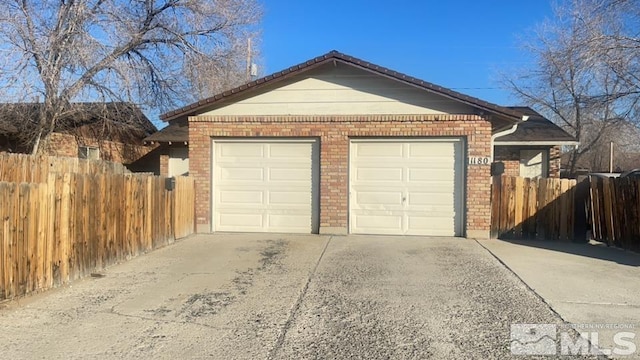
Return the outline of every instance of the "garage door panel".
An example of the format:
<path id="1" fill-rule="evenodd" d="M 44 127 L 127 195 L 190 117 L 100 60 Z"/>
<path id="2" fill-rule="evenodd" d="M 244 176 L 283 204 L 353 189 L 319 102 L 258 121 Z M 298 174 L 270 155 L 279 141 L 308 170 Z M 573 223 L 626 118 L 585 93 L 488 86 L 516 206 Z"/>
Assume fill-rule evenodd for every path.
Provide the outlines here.
<path id="1" fill-rule="evenodd" d="M 357 203 L 363 206 L 370 205 L 374 205 L 379 207 L 383 204 L 387 205 L 394 205 L 401 206 L 402 202 L 403 194 L 400 192 L 373 192 L 361 191 L 357 193 Z"/>
<path id="2" fill-rule="evenodd" d="M 273 159 L 284 159 L 288 161 L 291 160 L 298 159 L 306 162 L 311 156 L 311 148 L 306 143 L 299 144 L 285 143 L 279 144 L 271 144 L 269 148 L 270 157 Z"/>
<path id="3" fill-rule="evenodd" d="M 454 168 L 452 163 L 451 166 L 446 168 L 441 167 L 434 167 L 427 169 L 408 169 L 408 180 L 412 182 L 425 182 L 430 183 L 440 181 L 451 182 L 451 174 Z"/>
<path id="4" fill-rule="evenodd" d="M 264 180 L 264 174 L 263 169 L 247 168 L 225 168 L 219 172 L 220 179 L 224 181 L 260 181 Z"/>
<path id="5" fill-rule="evenodd" d="M 221 204 L 238 204 L 247 203 L 249 204 L 262 203 L 263 199 L 263 192 L 259 191 L 223 191 L 218 193 L 219 200 Z"/>
<path id="6" fill-rule="evenodd" d="M 262 158 L 264 155 L 264 148 L 261 144 L 235 143 L 226 143 L 225 146 L 219 148 L 219 153 L 220 157 L 229 159 L 230 158 L 242 159 L 243 158 Z"/>
<path id="7" fill-rule="evenodd" d="M 443 142 L 438 143 L 434 142 L 428 143 L 412 143 L 407 145 L 409 152 L 410 157 L 426 157 L 431 159 L 434 158 L 450 159 L 455 151 L 455 145 L 451 143 Z"/>
<path id="8" fill-rule="evenodd" d="M 263 227 L 263 218 L 262 214 L 251 214 L 245 213 L 241 214 L 231 213 L 221 213 L 218 217 L 218 225 L 222 232 L 226 229 L 231 229 L 237 226 L 240 226 L 257 229 Z"/>
<path id="9" fill-rule="evenodd" d="M 454 201 L 453 195 L 450 195 L 445 193 L 423 192 L 425 193 L 415 192 L 410 192 L 407 196 L 408 205 L 413 206 L 428 206 L 433 207 L 433 204 L 446 204 L 446 206 L 440 206 L 446 208 L 452 208 Z M 454 189 L 449 189 L 452 191 Z"/>
<path id="10" fill-rule="evenodd" d="M 395 157 L 402 158 L 403 154 L 403 148 L 402 144 L 387 143 L 383 144 L 366 144 L 362 143 L 356 150 L 356 156 L 364 160 L 365 159 L 370 157 L 379 158 L 386 158 Z"/>
<path id="11" fill-rule="evenodd" d="M 311 205 L 312 200 L 309 192 L 301 191 L 295 192 L 297 191 L 278 192 L 280 191 L 270 191 L 268 197 L 269 195 L 269 204 L 273 206 L 274 205 Z"/>
<path id="12" fill-rule="evenodd" d="M 317 210 L 314 210 L 314 192 L 318 185 L 314 178 L 318 173 L 313 170 L 318 165 L 317 144 L 313 141 L 245 141 L 214 141 L 213 174 L 214 231 L 289 232 L 308 233 L 313 232 L 317 222 Z"/>
<path id="13" fill-rule="evenodd" d="M 269 181 L 302 181 L 308 183 L 311 179 L 311 169 L 303 168 L 295 168 L 289 167 L 287 168 L 284 167 L 280 168 L 269 168 Z"/>
<path id="14" fill-rule="evenodd" d="M 277 214 L 271 214 L 267 215 L 269 227 L 274 228 L 284 229 L 286 228 L 293 229 L 295 228 L 304 231 L 309 228 L 310 224 L 310 220 L 307 216 L 303 215 Z"/>
<path id="15" fill-rule="evenodd" d="M 381 140 L 352 140 L 350 160 L 350 231 L 354 233 L 432 235 L 453 236 L 462 234 L 461 223 L 463 164 L 461 139 L 435 139 Z M 394 156 L 387 155 L 392 151 Z"/>
<path id="16" fill-rule="evenodd" d="M 369 229 L 375 229 L 389 231 L 398 231 L 402 226 L 402 215 L 396 215 L 384 214 L 378 215 L 370 214 L 364 215 L 356 215 L 354 220 L 356 228 Z"/>
<path id="17" fill-rule="evenodd" d="M 402 180 L 403 176 L 403 169 L 395 167 L 391 168 L 376 167 L 374 168 L 359 168 L 356 172 L 356 180 L 373 181 L 398 181 Z"/>

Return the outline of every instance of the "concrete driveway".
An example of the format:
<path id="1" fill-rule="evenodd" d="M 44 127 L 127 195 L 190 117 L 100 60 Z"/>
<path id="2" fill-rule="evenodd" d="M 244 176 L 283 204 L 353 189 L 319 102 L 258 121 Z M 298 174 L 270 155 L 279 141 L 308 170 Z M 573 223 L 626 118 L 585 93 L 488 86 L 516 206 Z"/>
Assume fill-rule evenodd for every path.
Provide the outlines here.
<path id="1" fill-rule="evenodd" d="M 20 359 L 44 358 L 85 359 L 99 358 L 198 359 L 288 359 L 351 358 L 374 359 L 502 359 L 510 357 L 510 324 L 515 323 L 562 323 L 561 319 L 537 296 L 477 242 L 462 239 L 366 236 L 335 237 L 251 234 L 199 235 L 109 269 L 95 277 L 6 306 L 0 312 L 0 352 L 3 358 Z"/>
<path id="2" fill-rule="evenodd" d="M 640 254 L 608 247 L 598 243 L 582 244 L 545 241 L 516 241 L 488 240 L 480 243 L 507 265 L 519 277 L 548 303 L 566 322 L 577 325 L 581 332 L 587 332 L 590 339 L 597 332 L 599 347 L 605 351 L 619 347 L 614 340 L 615 333 L 629 332 L 634 334 L 633 342 L 636 349 L 632 357 L 640 359 Z"/>

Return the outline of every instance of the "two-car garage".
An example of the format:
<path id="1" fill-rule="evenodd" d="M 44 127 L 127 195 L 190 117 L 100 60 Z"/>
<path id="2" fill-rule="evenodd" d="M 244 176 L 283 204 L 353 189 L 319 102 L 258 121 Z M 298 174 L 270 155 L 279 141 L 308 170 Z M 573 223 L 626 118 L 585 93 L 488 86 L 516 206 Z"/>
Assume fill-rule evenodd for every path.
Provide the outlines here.
<path id="1" fill-rule="evenodd" d="M 464 142 L 462 138 L 435 138 L 379 139 L 351 139 L 349 146 L 348 212 L 349 232 L 356 234 L 374 234 L 456 236 L 463 236 L 464 184 Z M 318 139 L 303 138 L 299 139 L 254 139 L 212 140 L 212 231 L 318 233 L 320 214 L 320 143 Z"/>

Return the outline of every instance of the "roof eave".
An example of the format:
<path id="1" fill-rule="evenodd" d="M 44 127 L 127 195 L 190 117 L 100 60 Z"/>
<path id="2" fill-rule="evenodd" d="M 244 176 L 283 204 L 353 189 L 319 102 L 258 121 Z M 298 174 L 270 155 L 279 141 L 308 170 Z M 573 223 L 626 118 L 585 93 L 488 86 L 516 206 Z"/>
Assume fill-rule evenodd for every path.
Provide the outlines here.
<path id="1" fill-rule="evenodd" d="M 509 121 L 515 123 L 522 121 L 523 116 L 520 112 L 499 106 L 419 79 L 335 51 L 328 53 L 291 67 L 245 84 L 214 96 L 161 115 L 160 120 L 169 121 L 187 116 L 192 116 L 193 112 L 221 102 L 230 100 L 249 90 L 254 91 L 281 81 L 298 74 L 302 71 L 307 71 L 323 65 L 331 61 L 339 61 L 359 68 L 439 95 L 505 118 Z"/>

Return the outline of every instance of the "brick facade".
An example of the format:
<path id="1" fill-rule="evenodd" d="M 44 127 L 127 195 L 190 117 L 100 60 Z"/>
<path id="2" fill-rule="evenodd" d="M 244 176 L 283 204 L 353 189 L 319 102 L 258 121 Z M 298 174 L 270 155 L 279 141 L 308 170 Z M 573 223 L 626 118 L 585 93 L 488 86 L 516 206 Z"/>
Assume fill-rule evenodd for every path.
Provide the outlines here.
<path id="1" fill-rule="evenodd" d="M 105 140 L 89 139 L 85 138 L 81 140 L 77 139 L 74 135 L 61 133 L 51 133 L 46 151 L 50 155 L 55 156 L 78 157 L 80 146 L 85 146 L 96 147 L 99 149 L 100 159 L 113 162 L 128 164 L 140 158 L 156 147 L 152 146 L 147 146 L 131 144 L 126 144 L 119 142 Z"/>
<path id="2" fill-rule="evenodd" d="M 503 175 L 512 176 L 519 176 L 520 172 L 520 147 L 497 146 L 494 151 L 494 162 L 501 162 L 504 166 L 504 170 Z"/>
<path id="3" fill-rule="evenodd" d="M 164 153 L 159 156 L 159 163 L 160 161 L 159 168 L 159 175 L 162 176 L 168 176 L 169 172 L 169 154 L 165 153 Z M 168 151 L 168 148 L 164 150 Z"/>
<path id="4" fill-rule="evenodd" d="M 466 140 L 466 157 L 486 157 L 490 154 L 491 138 L 491 125 L 487 118 L 475 115 L 364 115 L 360 116 L 198 116 L 189 118 L 189 140 L 190 176 L 195 178 L 198 195 L 196 201 L 196 214 L 199 233 L 211 231 L 211 152 L 212 138 L 237 137 L 255 138 L 260 137 L 312 137 L 320 140 L 320 233 L 346 233 L 348 228 L 348 204 L 349 140 L 354 137 L 461 137 Z M 490 165 L 466 165 L 466 184 L 465 195 L 466 203 L 466 237 L 488 237 L 490 224 Z"/>

